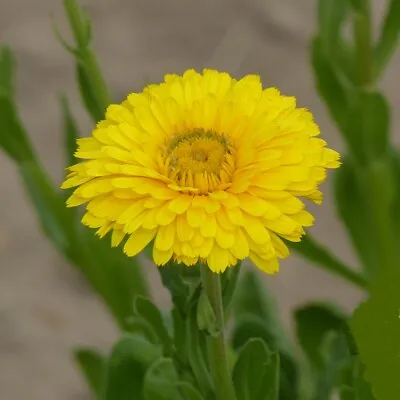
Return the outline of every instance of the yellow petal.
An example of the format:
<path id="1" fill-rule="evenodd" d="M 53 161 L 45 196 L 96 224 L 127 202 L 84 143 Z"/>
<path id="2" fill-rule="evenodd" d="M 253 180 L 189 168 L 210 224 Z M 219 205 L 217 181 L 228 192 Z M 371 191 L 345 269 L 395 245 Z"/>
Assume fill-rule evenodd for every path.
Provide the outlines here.
<path id="1" fill-rule="evenodd" d="M 235 237 L 233 233 L 228 231 L 224 230 L 221 226 L 217 225 L 215 237 L 216 241 L 221 248 L 228 249 L 232 247 L 234 245 L 235 241 Z"/>
<path id="2" fill-rule="evenodd" d="M 269 235 L 267 230 L 261 221 L 257 218 L 249 216 L 246 216 L 244 226 L 243 224 L 244 229 L 251 238 L 255 243 L 262 244 L 266 243 L 269 239 Z"/>
<path id="3" fill-rule="evenodd" d="M 213 237 L 216 235 L 217 227 L 215 216 L 211 214 L 207 214 L 205 218 L 201 221 L 200 230 L 201 234 L 206 237 Z"/>
<path id="4" fill-rule="evenodd" d="M 169 204 L 169 209 L 173 212 L 177 214 L 182 214 L 188 209 L 191 204 L 192 200 L 192 196 L 186 195 L 179 195 L 179 196 L 172 200 Z"/>
<path id="5" fill-rule="evenodd" d="M 156 233 L 156 229 L 150 230 L 140 229 L 134 233 L 136 234 L 131 235 L 125 244 L 124 248 L 124 252 L 129 256 L 135 256 L 147 246 L 154 237 Z"/>
<path id="6" fill-rule="evenodd" d="M 163 251 L 154 246 L 153 249 L 153 259 L 154 263 L 158 266 L 162 266 L 168 263 L 171 258 L 173 254 L 173 250 L 171 247 L 168 251 Z"/>
<path id="7" fill-rule="evenodd" d="M 187 218 L 183 215 L 179 215 L 177 218 L 176 222 L 176 226 L 177 236 L 180 241 L 188 241 L 192 239 L 194 235 L 195 231 L 188 223 Z"/>
<path id="8" fill-rule="evenodd" d="M 158 215 L 157 213 L 156 222 L 159 224 L 163 226 L 171 224 L 174 220 L 176 216 L 174 212 L 169 209 L 168 205 L 166 205 L 161 208 L 160 209 Z"/>
<path id="9" fill-rule="evenodd" d="M 235 242 L 231 249 L 232 254 L 238 259 L 242 260 L 249 256 L 249 245 L 246 237 L 243 232 L 241 228 L 239 228 L 234 232 Z"/>
<path id="10" fill-rule="evenodd" d="M 254 265 L 264 272 L 270 274 L 274 274 L 279 271 L 279 263 L 277 258 L 276 257 L 269 259 L 264 259 L 260 257 L 256 254 L 251 252 L 249 257 L 250 259 L 254 264 Z"/>
<path id="11" fill-rule="evenodd" d="M 220 247 L 218 244 L 214 244 L 214 245 L 210 253 L 207 258 L 207 263 L 209 267 L 212 271 L 216 273 L 220 273 L 224 272 L 229 265 L 230 258 L 229 251 Z"/>
<path id="12" fill-rule="evenodd" d="M 186 214 L 188 223 L 191 227 L 196 228 L 201 226 L 206 216 L 206 211 L 201 208 L 194 208 L 192 207 L 188 209 Z"/>
<path id="13" fill-rule="evenodd" d="M 313 225 L 315 221 L 315 220 L 312 214 L 311 214 L 305 210 L 301 210 L 301 211 L 295 214 L 290 215 L 290 219 L 291 218 L 296 222 L 304 226 L 308 227 Z"/>
<path id="14" fill-rule="evenodd" d="M 121 230 L 114 229 L 112 233 L 111 242 L 111 246 L 113 247 L 117 247 L 122 241 L 125 236 L 125 232 Z"/>
<path id="15" fill-rule="evenodd" d="M 175 232 L 176 230 L 174 224 L 169 224 L 171 225 L 162 226 L 160 227 L 155 240 L 154 245 L 156 247 L 160 250 L 162 251 L 166 251 L 172 248 L 174 243 L 175 236 Z"/>
<path id="16" fill-rule="evenodd" d="M 270 235 L 272 243 L 273 247 L 274 246 L 276 253 L 279 258 L 287 258 L 285 257 L 289 256 L 289 250 L 285 243 L 275 234 L 271 232 Z"/>

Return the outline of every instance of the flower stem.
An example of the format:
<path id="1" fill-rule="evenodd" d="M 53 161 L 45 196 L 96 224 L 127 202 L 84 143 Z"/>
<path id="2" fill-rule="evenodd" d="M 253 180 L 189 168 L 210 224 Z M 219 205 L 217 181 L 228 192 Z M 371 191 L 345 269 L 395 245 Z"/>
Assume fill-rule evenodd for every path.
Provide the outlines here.
<path id="1" fill-rule="evenodd" d="M 230 368 L 228 362 L 224 328 L 224 313 L 222 301 L 220 278 L 219 274 L 214 273 L 209 269 L 207 265 L 201 265 L 201 273 L 204 289 L 207 295 L 216 317 L 216 323 L 218 327 L 218 331 L 215 335 L 210 335 L 207 339 L 208 352 L 210 365 L 218 400 L 236 400 L 236 396 L 232 381 Z"/>

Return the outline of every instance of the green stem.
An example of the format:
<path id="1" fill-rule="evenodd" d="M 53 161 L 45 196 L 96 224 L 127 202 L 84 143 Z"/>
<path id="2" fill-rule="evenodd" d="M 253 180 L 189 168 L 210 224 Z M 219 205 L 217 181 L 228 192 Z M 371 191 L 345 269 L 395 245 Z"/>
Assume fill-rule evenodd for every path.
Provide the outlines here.
<path id="1" fill-rule="evenodd" d="M 354 22 L 353 26 L 356 48 L 356 66 L 358 85 L 361 87 L 367 87 L 373 83 L 373 57 L 372 34 L 371 14 L 369 0 L 358 0 L 356 8 L 354 11 Z"/>
<path id="2" fill-rule="evenodd" d="M 64 0 L 64 6 L 68 16 L 69 23 L 70 23 L 77 47 L 77 60 L 84 72 L 92 93 L 95 98 L 97 104 L 102 113 L 111 102 L 111 97 L 97 59 L 90 46 L 91 34 L 91 27 L 89 19 L 81 8 L 76 0 Z"/>
<path id="3" fill-rule="evenodd" d="M 218 400 L 236 400 L 236 396 L 231 376 L 231 372 L 228 362 L 227 351 L 224 328 L 224 314 L 221 290 L 220 276 L 209 269 L 207 265 L 201 265 L 201 273 L 204 289 L 208 297 L 216 317 L 216 321 L 218 328 L 218 333 L 207 338 L 207 342 L 209 357 L 209 361 L 211 365 L 211 370 Z"/>

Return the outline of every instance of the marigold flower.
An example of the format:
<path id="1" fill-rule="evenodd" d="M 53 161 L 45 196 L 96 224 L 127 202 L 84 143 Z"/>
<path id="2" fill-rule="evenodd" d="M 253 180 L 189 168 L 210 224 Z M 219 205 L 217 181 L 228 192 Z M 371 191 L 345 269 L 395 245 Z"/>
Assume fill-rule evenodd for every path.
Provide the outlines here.
<path id="1" fill-rule="evenodd" d="M 79 139 L 76 157 L 85 160 L 71 167 L 63 188 L 77 187 L 66 203 L 71 207 L 87 203 L 83 224 L 96 229 L 100 238 L 112 231 L 111 246 L 118 246 L 125 238 L 124 251 L 129 256 L 135 256 L 154 239 L 153 258 L 156 265 L 164 265 L 171 259 L 191 266 L 200 261 L 206 263 L 211 270 L 218 273 L 248 257 L 262 270 L 274 274 L 279 268 L 278 259 L 288 256 L 288 248 L 280 238 L 299 242 L 305 228 L 312 225 L 314 220 L 299 197 L 321 203 L 322 195 L 317 186 L 326 179 L 326 169 L 339 167 L 339 154 L 326 147 L 326 142 L 317 137 L 320 132 L 309 110 L 296 108 L 296 98 L 284 96 L 275 88 L 263 89 L 259 76 L 250 75 L 236 81 L 229 74 L 205 69 L 202 74 L 189 69 L 182 76 L 166 75 L 163 84 L 146 86 L 142 93 L 132 93 L 119 105 L 110 105 L 106 112 L 106 119 L 98 123 L 91 137 Z"/>

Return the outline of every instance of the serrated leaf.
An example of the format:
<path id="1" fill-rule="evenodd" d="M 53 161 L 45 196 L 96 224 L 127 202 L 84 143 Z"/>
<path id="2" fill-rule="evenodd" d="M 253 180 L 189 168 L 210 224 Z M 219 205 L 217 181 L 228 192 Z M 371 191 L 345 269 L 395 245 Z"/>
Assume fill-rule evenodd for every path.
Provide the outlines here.
<path id="1" fill-rule="evenodd" d="M 144 396 L 146 400 L 184 400 L 175 384 L 179 378 L 172 359 L 166 358 L 160 358 L 153 363 L 146 372 L 144 379 Z"/>
<path id="2" fill-rule="evenodd" d="M 400 369 L 400 322 L 400 290 L 400 270 L 397 265 L 390 268 L 381 269 L 377 279 L 371 285 L 369 299 L 356 310 L 350 325 L 356 341 L 361 360 L 366 366 L 365 379 L 371 383 L 373 392 L 378 400 L 393 400 L 393 394 L 400 393 L 400 381 L 397 376 Z"/>
<path id="3" fill-rule="evenodd" d="M 271 351 L 263 340 L 258 338 L 254 338 L 247 341 L 245 345 L 240 349 L 233 371 L 233 380 L 238 400 L 277 400 L 279 395 L 279 356 Z"/>
<path id="4" fill-rule="evenodd" d="M 162 352 L 161 347 L 154 346 L 143 337 L 133 334 L 126 334 L 114 345 L 107 367 L 107 379 L 105 389 L 104 400 L 133 400 L 131 399 L 143 400 L 142 391 L 145 372 L 154 361 L 162 356 Z"/>
<path id="5" fill-rule="evenodd" d="M 107 362 L 107 358 L 102 354 L 98 351 L 93 349 L 79 349 L 74 352 L 75 359 L 87 383 L 96 399 L 100 400 L 102 397 L 104 389 L 106 374 Z"/>
<path id="6" fill-rule="evenodd" d="M 384 23 L 383 23 L 379 39 L 375 49 L 374 60 L 374 74 L 376 79 L 381 75 L 397 48 L 400 35 L 400 26 L 399 22 L 400 18 L 400 0 L 391 0 L 386 14 Z"/>
<path id="7" fill-rule="evenodd" d="M 134 298 L 134 312 L 139 315 L 149 323 L 160 340 L 163 346 L 165 355 L 168 356 L 172 355 L 173 351 L 172 341 L 166 328 L 164 324 L 163 318 L 161 313 L 157 306 L 149 299 L 143 296 L 139 295 Z"/>
<path id="8" fill-rule="evenodd" d="M 326 248 L 315 240 L 309 233 L 306 236 L 302 238 L 301 242 L 296 243 L 286 242 L 289 247 L 317 266 L 343 278 L 348 281 L 351 282 L 359 287 L 364 288 L 367 286 L 367 282 L 365 278 L 354 270 L 354 268 L 347 266 Z"/>
<path id="9" fill-rule="evenodd" d="M 312 303 L 295 310 L 294 314 L 296 334 L 298 341 L 311 364 L 315 369 L 319 370 L 323 368 L 325 364 L 324 359 L 325 356 L 322 352 L 322 346 L 328 332 L 332 331 L 341 332 L 345 325 L 346 317 L 344 313 L 336 307 L 327 303 Z"/>

